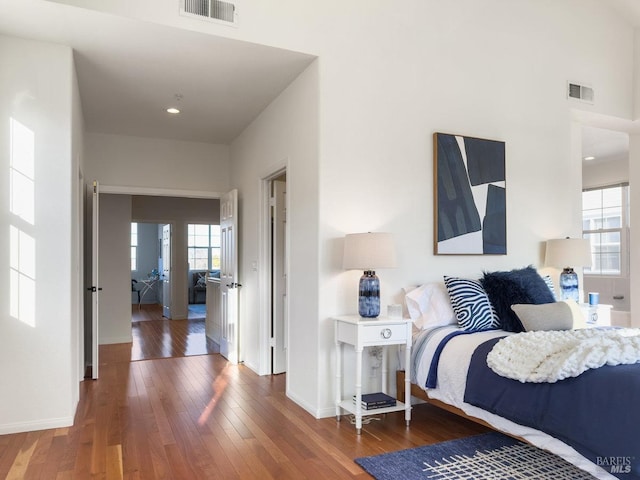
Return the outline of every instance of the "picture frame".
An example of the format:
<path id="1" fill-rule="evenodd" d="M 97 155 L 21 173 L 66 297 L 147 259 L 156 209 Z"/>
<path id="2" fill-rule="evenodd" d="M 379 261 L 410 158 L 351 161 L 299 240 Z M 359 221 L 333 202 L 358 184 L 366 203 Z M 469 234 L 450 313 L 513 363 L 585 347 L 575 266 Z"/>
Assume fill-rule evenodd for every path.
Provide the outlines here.
<path id="1" fill-rule="evenodd" d="M 434 158 L 434 254 L 439 255 L 507 255 L 506 204 L 506 142 L 437 132 L 433 136 Z"/>

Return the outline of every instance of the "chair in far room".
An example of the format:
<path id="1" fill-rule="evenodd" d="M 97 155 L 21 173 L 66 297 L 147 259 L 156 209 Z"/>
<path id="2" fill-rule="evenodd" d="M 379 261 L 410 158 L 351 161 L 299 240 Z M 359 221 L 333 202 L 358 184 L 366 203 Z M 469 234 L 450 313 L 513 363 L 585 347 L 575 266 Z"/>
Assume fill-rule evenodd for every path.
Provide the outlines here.
<path id="1" fill-rule="evenodd" d="M 138 285 L 138 281 L 134 279 L 131 279 L 131 291 L 137 293 L 137 304 L 139 305 L 141 302 L 141 293 Z"/>
<path id="2" fill-rule="evenodd" d="M 192 272 L 191 293 L 190 303 L 195 304 L 202 303 L 206 303 L 206 272 Z"/>

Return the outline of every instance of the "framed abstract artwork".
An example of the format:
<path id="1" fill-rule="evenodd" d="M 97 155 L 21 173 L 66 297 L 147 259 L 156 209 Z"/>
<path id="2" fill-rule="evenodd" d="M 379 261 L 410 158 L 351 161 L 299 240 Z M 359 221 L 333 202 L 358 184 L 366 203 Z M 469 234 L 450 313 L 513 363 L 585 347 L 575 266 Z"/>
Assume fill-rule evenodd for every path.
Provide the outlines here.
<path id="1" fill-rule="evenodd" d="M 435 233 L 434 246 L 435 254 L 486 254 L 503 255 L 507 253 L 506 236 L 506 197 L 505 142 L 441 133 L 434 133 Z"/>

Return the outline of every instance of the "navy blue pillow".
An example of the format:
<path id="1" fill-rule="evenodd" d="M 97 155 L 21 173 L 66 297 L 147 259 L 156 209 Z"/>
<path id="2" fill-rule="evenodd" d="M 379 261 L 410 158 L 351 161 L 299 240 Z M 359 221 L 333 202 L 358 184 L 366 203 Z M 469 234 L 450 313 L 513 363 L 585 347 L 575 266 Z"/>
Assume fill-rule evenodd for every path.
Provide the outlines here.
<path id="1" fill-rule="evenodd" d="M 516 332 L 521 332 L 525 330 L 520 320 L 510 306 L 514 304 L 538 304 L 551 303 L 555 301 L 554 297 L 546 283 L 533 266 L 509 271 L 485 272 L 480 281 L 490 300 L 500 320 L 500 328 L 507 331 Z"/>

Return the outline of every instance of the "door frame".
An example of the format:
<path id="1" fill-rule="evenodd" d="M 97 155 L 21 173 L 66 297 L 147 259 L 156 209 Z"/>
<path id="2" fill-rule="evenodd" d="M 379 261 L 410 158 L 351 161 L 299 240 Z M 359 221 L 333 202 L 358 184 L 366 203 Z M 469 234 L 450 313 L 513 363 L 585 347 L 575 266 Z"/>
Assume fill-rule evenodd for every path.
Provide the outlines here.
<path id="1" fill-rule="evenodd" d="M 272 279 L 271 256 L 271 219 L 270 208 L 271 186 L 272 181 L 283 174 L 288 172 L 288 162 L 286 158 L 281 164 L 274 167 L 262 176 L 259 182 L 260 201 L 259 220 L 259 231 L 258 268 L 259 296 L 259 375 L 271 375 L 271 311 L 272 307 L 271 286 Z M 285 255 L 289 256 L 290 246 L 290 222 L 287 222 L 285 228 Z M 285 210 L 290 213 L 290 194 L 285 197 Z M 289 291 L 289 271 L 287 271 L 287 280 L 286 291 Z M 289 305 L 290 299 L 287 295 L 286 304 L 286 310 L 290 311 Z M 287 175 L 287 190 L 290 190 L 290 176 Z M 290 370 L 288 357 L 286 371 Z M 287 258 L 286 265 L 289 270 L 289 262 Z M 288 331 L 284 337 L 289 338 Z"/>
<path id="2" fill-rule="evenodd" d="M 225 192 L 206 191 L 184 190 L 165 188 L 135 187 L 135 186 L 109 185 L 99 183 L 99 194 L 119 194 L 128 195 L 151 196 L 163 196 L 189 198 L 214 199 L 219 199 Z M 91 263 L 91 244 L 88 249 L 86 261 Z M 93 192 L 93 180 L 86 184 L 89 191 Z M 89 229 L 92 219 L 85 216 L 85 220 Z M 88 320 L 85 316 L 85 322 Z M 88 231 L 85 228 L 85 233 Z M 86 287 L 83 284 L 83 289 Z"/>

